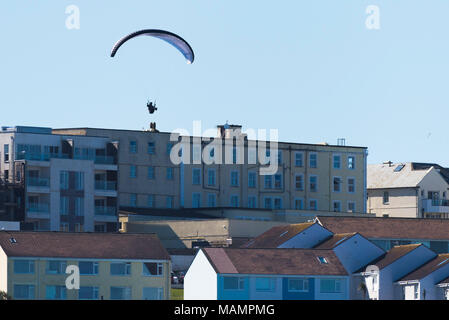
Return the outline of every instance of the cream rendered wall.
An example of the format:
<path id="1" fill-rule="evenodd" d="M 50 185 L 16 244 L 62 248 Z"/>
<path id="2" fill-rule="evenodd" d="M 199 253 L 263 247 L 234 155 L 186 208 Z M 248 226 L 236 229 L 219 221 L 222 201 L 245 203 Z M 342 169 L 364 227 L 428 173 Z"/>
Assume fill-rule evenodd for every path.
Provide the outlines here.
<path id="1" fill-rule="evenodd" d="M 170 295 L 170 279 L 171 265 L 169 261 L 146 260 L 135 261 L 121 260 L 73 259 L 50 259 L 66 261 L 68 265 L 78 265 L 78 261 L 82 260 L 89 261 L 95 261 L 99 263 L 99 270 L 98 275 L 80 275 L 80 286 L 94 286 L 99 287 L 99 299 L 110 300 L 110 286 L 132 287 L 132 300 L 142 300 L 143 287 L 152 287 L 163 288 L 164 292 L 164 299 L 169 299 Z M 13 284 L 35 284 L 35 299 L 46 299 L 46 286 L 56 285 L 61 286 L 65 286 L 65 281 L 68 275 L 64 274 L 46 274 L 46 268 L 48 259 L 44 258 L 38 259 L 28 258 L 35 261 L 35 270 L 34 274 L 14 274 L 14 259 L 8 259 L 8 291 L 12 297 L 14 294 Z M 143 276 L 142 262 L 162 262 L 164 272 L 162 276 Z M 117 262 L 131 262 L 131 275 L 127 276 L 116 276 L 110 274 L 110 265 L 112 261 Z M 67 300 L 78 300 L 78 290 L 67 290 Z"/>
<path id="2" fill-rule="evenodd" d="M 392 217 L 415 218 L 419 217 L 418 194 L 419 192 L 417 188 L 397 188 L 393 189 L 372 189 L 368 191 L 368 199 L 367 201 L 368 213 L 372 213 L 379 217 L 381 217 L 386 214 Z M 389 204 L 383 204 L 383 195 L 385 191 L 389 191 Z"/>

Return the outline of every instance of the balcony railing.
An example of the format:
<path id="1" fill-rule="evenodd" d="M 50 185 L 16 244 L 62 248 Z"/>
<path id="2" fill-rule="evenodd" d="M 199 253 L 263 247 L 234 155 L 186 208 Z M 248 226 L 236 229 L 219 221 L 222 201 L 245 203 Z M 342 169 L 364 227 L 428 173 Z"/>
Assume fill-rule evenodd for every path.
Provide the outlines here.
<path id="1" fill-rule="evenodd" d="M 424 212 L 429 213 L 449 213 L 449 200 L 443 199 L 423 199 L 422 207 L 423 207 Z"/>
<path id="2" fill-rule="evenodd" d="M 118 190 L 117 189 L 117 183 L 114 181 L 99 180 L 95 180 L 95 190 L 114 191 Z"/>
<path id="3" fill-rule="evenodd" d="M 52 158 L 66 159 L 70 158 L 68 154 L 56 153 L 24 153 L 21 152 L 17 153 L 16 158 L 18 160 L 25 160 L 44 161 L 48 161 Z"/>
<path id="4" fill-rule="evenodd" d="M 28 203 L 27 207 L 28 212 L 30 212 L 40 214 L 48 214 L 49 212 L 49 204 L 45 203 Z"/>
<path id="5" fill-rule="evenodd" d="M 74 155 L 74 159 L 81 160 L 90 160 L 97 164 L 116 164 L 115 158 L 112 156 L 103 156 L 83 155 Z"/>
<path id="6" fill-rule="evenodd" d="M 449 200 L 443 199 L 430 199 L 432 200 L 428 199 L 431 201 L 431 205 L 434 206 L 449 206 Z"/>
<path id="7" fill-rule="evenodd" d="M 115 216 L 117 213 L 117 208 L 115 207 L 99 206 L 95 206 L 95 215 L 113 216 Z"/>
<path id="8" fill-rule="evenodd" d="M 28 177 L 26 181 L 28 186 L 41 187 L 49 187 L 50 181 L 48 178 L 42 178 Z"/>

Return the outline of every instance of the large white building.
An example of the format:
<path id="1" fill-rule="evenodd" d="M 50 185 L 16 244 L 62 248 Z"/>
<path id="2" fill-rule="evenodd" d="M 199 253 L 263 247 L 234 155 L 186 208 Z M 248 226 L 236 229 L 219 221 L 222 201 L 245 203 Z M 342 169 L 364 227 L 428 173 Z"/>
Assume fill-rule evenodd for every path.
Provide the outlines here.
<path id="1" fill-rule="evenodd" d="M 24 191 L 23 198 L 14 199 L 16 203 L 25 203 L 25 208 L 23 216 L 17 218 L 25 223 L 23 227 L 28 230 L 49 231 L 71 231 L 75 232 L 88 231 L 116 231 L 118 221 L 117 212 L 118 176 L 117 155 L 118 145 L 110 139 L 103 137 L 79 136 L 68 136 L 52 134 L 51 128 L 17 126 L 19 127 L 3 127 L 0 133 L 0 178 L 6 183 L 13 183 L 21 185 Z"/>

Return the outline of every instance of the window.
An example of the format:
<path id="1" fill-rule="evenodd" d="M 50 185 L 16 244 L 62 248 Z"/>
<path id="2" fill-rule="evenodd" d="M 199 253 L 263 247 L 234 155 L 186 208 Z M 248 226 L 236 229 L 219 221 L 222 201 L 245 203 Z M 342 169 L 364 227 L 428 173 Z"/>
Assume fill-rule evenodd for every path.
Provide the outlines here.
<path id="1" fill-rule="evenodd" d="M 317 205 L 317 200 L 309 200 L 309 210 L 318 210 Z"/>
<path id="2" fill-rule="evenodd" d="M 336 212 L 341 212 L 341 202 L 337 200 L 336 200 L 334 201 L 333 202 L 333 211 Z"/>
<path id="3" fill-rule="evenodd" d="M 383 194 L 383 204 L 389 204 L 389 192 L 387 191 L 386 190 Z"/>
<path id="4" fill-rule="evenodd" d="M 174 145 L 173 143 L 167 143 L 166 148 L 166 154 L 169 155 L 170 155 L 172 149 Z"/>
<path id="5" fill-rule="evenodd" d="M 295 166 L 298 167 L 303 167 L 303 163 L 304 153 L 302 152 L 295 152 Z"/>
<path id="6" fill-rule="evenodd" d="M 257 149 L 254 147 L 248 147 L 248 164 L 256 164 L 257 158 Z"/>
<path id="7" fill-rule="evenodd" d="M 147 179 L 153 180 L 154 178 L 155 180 L 155 168 L 151 166 L 149 168 L 148 166 L 147 173 Z"/>
<path id="8" fill-rule="evenodd" d="M 130 194 L 130 204 L 128 204 L 132 207 L 136 207 L 137 205 L 137 194 Z"/>
<path id="9" fill-rule="evenodd" d="M 303 200 L 304 199 L 301 199 L 297 198 L 296 200 L 295 198 L 294 205 L 295 210 L 302 210 L 304 209 Z"/>
<path id="10" fill-rule="evenodd" d="M 34 261 L 32 260 L 14 260 L 14 273 L 19 274 L 34 274 Z"/>
<path id="11" fill-rule="evenodd" d="M 68 215 L 69 211 L 69 198 L 64 196 L 61 196 L 60 199 L 60 214 L 63 215 Z"/>
<path id="12" fill-rule="evenodd" d="M 340 192 L 341 190 L 341 178 L 339 177 L 333 177 L 333 191 L 336 192 Z"/>
<path id="13" fill-rule="evenodd" d="M 239 172 L 237 171 L 231 171 L 231 186 L 235 187 L 239 186 Z"/>
<path id="14" fill-rule="evenodd" d="M 163 288 L 149 287 L 144 287 L 143 290 L 143 300 L 163 300 L 164 297 L 163 294 L 164 293 Z"/>
<path id="15" fill-rule="evenodd" d="M 201 194 L 199 193 L 193 193 L 192 196 L 192 207 L 195 208 L 199 208 L 201 205 Z"/>
<path id="16" fill-rule="evenodd" d="M 9 178 L 9 170 L 4 170 L 4 180 L 8 180 Z"/>
<path id="17" fill-rule="evenodd" d="M 256 196 L 249 196 L 248 199 L 248 208 L 255 208 L 257 207 L 257 203 Z"/>
<path id="18" fill-rule="evenodd" d="M 282 209 L 282 198 L 274 198 L 274 209 Z"/>
<path id="19" fill-rule="evenodd" d="M 277 155 L 278 159 L 276 160 L 278 160 L 278 164 L 282 164 L 282 151 L 280 150 L 279 149 Z"/>
<path id="20" fill-rule="evenodd" d="M 69 172 L 67 171 L 61 171 L 60 174 L 60 189 L 63 190 L 67 190 L 69 187 Z"/>
<path id="21" fill-rule="evenodd" d="M 174 168 L 172 167 L 167 167 L 166 170 L 166 179 L 169 180 L 173 180 L 174 178 Z"/>
<path id="22" fill-rule="evenodd" d="M 131 165 L 130 167 L 129 176 L 131 178 L 136 178 L 137 176 L 137 167 L 135 165 Z"/>
<path id="23" fill-rule="evenodd" d="M 52 260 L 48 261 L 47 260 L 46 270 L 46 274 L 65 274 L 67 264 L 66 261 Z"/>
<path id="24" fill-rule="evenodd" d="M 272 209 L 272 199 L 270 197 L 266 197 L 265 199 L 264 197 L 264 208 L 267 209 Z"/>
<path id="25" fill-rule="evenodd" d="M 348 201 L 347 205 L 348 211 L 349 212 L 356 212 L 355 203 L 354 201 Z"/>
<path id="26" fill-rule="evenodd" d="M 4 162 L 8 162 L 9 160 L 9 144 L 5 144 L 4 147 Z"/>
<path id="27" fill-rule="evenodd" d="M 148 142 L 147 149 L 147 153 L 150 154 L 155 154 L 155 143 L 153 142 Z"/>
<path id="28" fill-rule="evenodd" d="M 214 169 L 209 169 L 208 172 L 208 185 L 211 186 L 215 186 L 216 184 L 216 170 Z"/>
<path id="29" fill-rule="evenodd" d="M 99 288 L 97 287 L 80 287 L 78 296 L 79 300 L 98 300 L 99 298 Z"/>
<path id="30" fill-rule="evenodd" d="M 325 257 L 319 256 L 316 258 L 319 260 L 320 264 L 328 264 L 328 261 Z"/>
<path id="31" fill-rule="evenodd" d="M 315 153 L 310 153 L 309 156 L 309 167 L 312 168 L 317 168 L 317 154 Z"/>
<path id="32" fill-rule="evenodd" d="M 256 186 L 256 172 L 248 172 L 248 187 L 251 188 L 255 188 Z"/>
<path id="33" fill-rule="evenodd" d="M 230 206 L 233 207 L 239 207 L 239 196 L 235 195 L 231 195 L 230 202 Z"/>
<path id="34" fill-rule="evenodd" d="M 35 286 L 33 285 L 21 285 L 15 284 L 14 287 L 14 293 L 13 298 L 16 299 L 34 299 L 35 295 Z"/>
<path id="35" fill-rule="evenodd" d="M 129 152 L 132 153 L 137 153 L 137 141 L 130 141 L 129 146 Z"/>
<path id="36" fill-rule="evenodd" d="M 394 172 L 399 172 L 406 166 L 402 164 L 398 165 L 394 170 Z"/>
<path id="37" fill-rule="evenodd" d="M 303 191 L 304 189 L 304 178 L 303 174 L 299 174 L 295 175 L 295 189 L 299 191 Z"/>
<path id="38" fill-rule="evenodd" d="M 65 300 L 66 298 L 66 290 L 67 290 L 65 286 L 46 286 L 46 299 L 51 300 Z"/>
<path id="39" fill-rule="evenodd" d="M 60 231 L 63 232 L 68 232 L 69 230 L 69 224 L 67 223 L 60 223 Z"/>
<path id="40" fill-rule="evenodd" d="M 99 266 L 98 262 L 88 261 L 81 261 L 78 263 L 80 274 L 81 275 L 97 275 L 99 270 Z"/>
<path id="41" fill-rule="evenodd" d="M 270 175 L 265 175 L 265 181 L 264 188 L 267 189 L 272 189 L 272 176 Z"/>
<path id="42" fill-rule="evenodd" d="M 355 191 L 355 178 L 348 178 L 347 182 L 348 184 L 348 193 L 354 193 Z"/>
<path id="43" fill-rule="evenodd" d="M 127 262 L 112 262 L 110 265 L 110 271 L 111 275 L 131 275 L 131 263 Z"/>
<path id="44" fill-rule="evenodd" d="M 323 293 L 338 293 L 342 292 L 342 280 L 338 279 L 320 279 L 320 292 Z"/>
<path id="45" fill-rule="evenodd" d="M 113 300 L 130 300 L 131 298 L 131 288 L 129 287 L 111 287 L 110 290 L 110 299 Z"/>
<path id="46" fill-rule="evenodd" d="M 347 161 L 347 168 L 351 170 L 354 170 L 355 168 L 355 156 L 348 156 Z"/>
<path id="47" fill-rule="evenodd" d="M 156 207 L 155 206 L 155 199 L 154 195 L 148 195 L 147 198 L 147 207 L 152 208 Z"/>
<path id="48" fill-rule="evenodd" d="M 75 215 L 78 216 L 83 216 L 84 214 L 84 198 L 80 197 L 75 197 L 74 200 L 74 207 Z"/>
<path id="49" fill-rule="evenodd" d="M 310 176 L 309 179 L 309 190 L 312 192 L 317 192 L 317 176 Z"/>
<path id="50" fill-rule="evenodd" d="M 339 155 L 333 155 L 333 168 L 336 169 L 340 169 L 341 167 L 341 156 Z"/>
<path id="51" fill-rule="evenodd" d="M 274 278 L 256 278 L 255 284 L 256 288 L 256 291 L 274 291 L 275 289 L 276 283 L 276 279 Z"/>
<path id="52" fill-rule="evenodd" d="M 167 196 L 166 199 L 166 208 L 169 208 L 170 209 L 174 207 L 174 197 L 172 196 Z"/>
<path id="53" fill-rule="evenodd" d="M 75 190 L 80 191 L 80 190 L 84 190 L 84 172 L 74 172 L 75 186 Z"/>
<path id="54" fill-rule="evenodd" d="M 309 283 L 308 279 L 302 278 L 290 278 L 292 279 L 288 279 L 288 291 L 291 292 L 305 292 L 309 291 Z"/>
<path id="55" fill-rule="evenodd" d="M 224 290 L 243 290 L 245 286 L 244 285 L 244 278 L 242 277 L 231 277 L 225 276 L 227 277 L 223 277 L 223 285 Z"/>
<path id="56" fill-rule="evenodd" d="M 195 169 L 192 169 L 192 184 L 195 185 L 200 185 L 201 183 L 201 169 L 197 168 L 193 168 Z"/>
<path id="57" fill-rule="evenodd" d="M 275 189 L 282 189 L 282 174 L 275 174 L 274 177 L 274 185 Z"/>
<path id="58" fill-rule="evenodd" d="M 142 263 L 143 269 L 143 273 L 141 273 L 145 276 L 162 276 L 163 274 L 163 264 L 161 263 L 150 263 L 146 262 L 148 263 Z"/>
<path id="59" fill-rule="evenodd" d="M 233 151 L 232 156 L 233 157 L 232 161 L 234 161 L 231 163 L 236 164 L 237 162 L 237 151 L 236 147 L 233 147 Z"/>
<path id="60" fill-rule="evenodd" d="M 208 207 L 216 207 L 216 195 L 212 193 L 209 193 L 208 196 Z"/>

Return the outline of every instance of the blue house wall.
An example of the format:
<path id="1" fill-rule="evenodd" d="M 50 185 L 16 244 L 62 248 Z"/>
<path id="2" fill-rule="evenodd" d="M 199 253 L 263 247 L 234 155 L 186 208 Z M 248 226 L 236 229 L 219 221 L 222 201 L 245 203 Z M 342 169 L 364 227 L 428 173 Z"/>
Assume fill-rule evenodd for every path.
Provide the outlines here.
<path id="1" fill-rule="evenodd" d="M 313 278 L 309 278 L 308 281 L 308 286 L 309 290 L 306 292 L 289 292 L 288 289 L 288 279 L 290 278 L 283 278 L 282 285 L 282 290 L 283 300 L 314 300 L 315 298 L 315 279 Z"/>
<path id="2" fill-rule="evenodd" d="M 249 279 L 248 277 L 244 277 L 244 288 L 240 290 L 234 290 L 224 289 L 224 277 L 218 274 L 217 279 L 217 300 L 249 300 Z"/>

